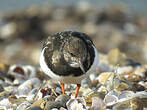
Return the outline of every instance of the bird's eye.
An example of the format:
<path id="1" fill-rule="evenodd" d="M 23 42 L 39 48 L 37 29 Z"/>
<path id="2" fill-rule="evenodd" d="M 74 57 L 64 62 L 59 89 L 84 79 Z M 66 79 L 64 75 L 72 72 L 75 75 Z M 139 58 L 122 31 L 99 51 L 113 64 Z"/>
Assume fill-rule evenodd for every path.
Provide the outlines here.
<path id="1" fill-rule="evenodd" d="M 76 56 L 72 53 L 70 53 L 70 55 L 75 57 Z"/>

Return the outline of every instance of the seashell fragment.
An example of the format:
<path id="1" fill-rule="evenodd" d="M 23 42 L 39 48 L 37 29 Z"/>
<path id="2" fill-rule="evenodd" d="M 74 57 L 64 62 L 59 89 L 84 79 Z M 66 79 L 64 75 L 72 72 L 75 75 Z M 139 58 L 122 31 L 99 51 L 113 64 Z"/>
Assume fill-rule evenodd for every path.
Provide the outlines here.
<path id="1" fill-rule="evenodd" d="M 105 73 L 101 73 L 98 77 L 98 81 L 102 84 L 104 85 L 108 80 L 112 80 L 113 79 L 115 74 L 111 72 L 103 72 Z"/>
<path id="2" fill-rule="evenodd" d="M 33 78 L 31 79 L 30 79 L 26 81 L 18 87 L 19 96 L 20 95 L 25 95 L 29 93 L 34 87 L 39 85 L 40 84 L 40 80 L 37 78 Z"/>
<path id="3" fill-rule="evenodd" d="M 25 110 L 32 105 L 30 104 L 32 103 L 26 102 L 22 103 L 15 109 L 18 110 Z"/>
<path id="4" fill-rule="evenodd" d="M 127 100 L 133 98 L 135 94 L 133 91 L 122 91 L 120 95 L 118 97 L 119 100 Z"/>
<path id="5" fill-rule="evenodd" d="M 6 108 L 10 108 L 12 105 L 10 101 L 8 100 L 10 99 L 5 98 L 4 99 L 0 101 L 0 106 L 5 106 Z"/>
<path id="6" fill-rule="evenodd" d="M 111 95 L 107 94 L 104 99 L 104 103 L 108 106 L 111 106 L 118 102 L 118 98 L 114 95 Z"/>
<path id="7" fill-rule="evenodd" d="M 16 96 L 9 96 L 8 98 L 11 103 L 17 105 L 17 106 L 26 101 L 27 100 L 23 97 L 21 97 L 17 98 Z"/>
<path id="8" fill-rule="evenodd" d="M 101 101 L 103 100 L 98 97 L 92 97 L 92 104 L 91 108 L 94 110 L 104 110 L 105 109 L 105 105 L 103 101 Z"/>
<path id="9" fill-rule="evenodd" d="M 85 98 L 81 98 L 79 97 L 75 99 L 70 99 L 66 104 L 68 110 L 86 110 L 86 103 L 84 99 Z"/>

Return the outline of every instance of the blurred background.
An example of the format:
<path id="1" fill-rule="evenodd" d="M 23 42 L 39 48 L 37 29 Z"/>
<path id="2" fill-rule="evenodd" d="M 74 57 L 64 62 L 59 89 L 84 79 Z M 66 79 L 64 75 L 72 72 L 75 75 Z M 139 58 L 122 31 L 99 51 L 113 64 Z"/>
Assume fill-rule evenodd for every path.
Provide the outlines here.
<path id="1" fill-rule="evenodd" d="M 69 30 L 75 30 L 80 31 L 86 33 L 91 37 L 99 52 L 104 54 L 108 54 L 113 49 L 118 48 L 122 52 L 135 61 L 142 63 L 147 63 L 147 10 L 147 0 L 85 0 L 26 0 L 0 0 L 0 63 L 13 64 L 26 64 L 39 65 L 39 58 L 43 40 L 49 35 L 60 31 Z"/>

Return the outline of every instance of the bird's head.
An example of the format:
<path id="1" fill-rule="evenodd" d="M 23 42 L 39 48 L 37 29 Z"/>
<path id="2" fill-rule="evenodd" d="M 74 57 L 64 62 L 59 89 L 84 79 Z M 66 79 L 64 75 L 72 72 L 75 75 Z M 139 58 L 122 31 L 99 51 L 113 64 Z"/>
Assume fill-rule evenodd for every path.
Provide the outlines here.
<path id="1" fill-rule="evenodd" d="M 84 61 L 86 60 L 87 54 L 87 50 L 86 45 L 82 39 L 76 37 L 72 37 L 66 41 L 63 48 L 63 52 L 65 61 L 71 66 L 74 67 L 78 68 L 79 66 L 84 73 L 85 71 L 83 65 Z"/>

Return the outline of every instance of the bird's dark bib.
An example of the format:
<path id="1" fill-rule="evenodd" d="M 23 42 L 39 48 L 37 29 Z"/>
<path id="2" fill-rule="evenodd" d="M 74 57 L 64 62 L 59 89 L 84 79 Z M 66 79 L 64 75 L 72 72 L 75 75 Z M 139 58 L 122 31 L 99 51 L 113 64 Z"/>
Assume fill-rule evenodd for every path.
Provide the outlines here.
<path id="1" fill-rule="evenodd" d="M 87 55 L 85 61 L 83 63 L 84 68 L 85 72 L 87 72 L 91 66 L 93 64 L 95 55 L 92 41 L 89 38 L 86 34 L 78 32 L 66 31 L 65 32 L 61 32 L 51 36 L 49 36 L 45 43 L 43 48 L 46 48 L 44 52 L 44 55 L 45 61 L 48 67 L 53 72 L 57 75 L 62 76 L 67 76 L 71 75 L 75 76 L 79 76 L 83 74 L 84 74 L 80 68 L 78 67 L 74 67 L 70 66 L 68 62 L 64 59 L 63 47 L 65 42 L 66 42 L 70 39 L 74 39 L 76 37 L 82 40 L 86 45 L 87 51 Z"/>

